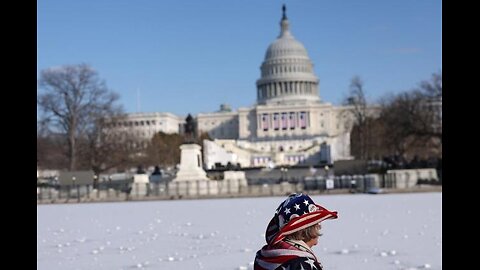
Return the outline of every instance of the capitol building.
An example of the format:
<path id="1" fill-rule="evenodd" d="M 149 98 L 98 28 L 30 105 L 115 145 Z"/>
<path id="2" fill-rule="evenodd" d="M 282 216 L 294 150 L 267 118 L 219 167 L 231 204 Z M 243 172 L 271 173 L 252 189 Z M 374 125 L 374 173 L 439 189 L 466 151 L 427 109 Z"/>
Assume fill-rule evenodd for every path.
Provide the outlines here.
<path id="1" fill-rule="evenodd" d="M 225 165 L 226 163 L 239 164 L 242 168 L 268 166 L 330 164 L 338 160 L 354 159 L 350 154 L 350 133 L 354 124 L 350 106 L 335 106 L 321 99 L 319 80 L 314 71 L 313 64 L 304 45 L 294 37 L 284 6 L 280 26 L 280 34 L 268 47 L 260 67 L 260 75 L 256 83 L 256 103 L 250 107 L 242 107 L 235 111 L 223 103 L 218 111 L 194 115 L 197 133 L 207 132 L 214 141 L 203 141 L 205 168 L 211 169 L 218 163 Z M 181 133 L 184 120 L 169 113 L 128 114 L 127 119 L 134 119 L 132 128 L 146 131 L 141 133 L 150 138 L 155 132 L 162 131 L 168 133 L 177 132 Z"/>

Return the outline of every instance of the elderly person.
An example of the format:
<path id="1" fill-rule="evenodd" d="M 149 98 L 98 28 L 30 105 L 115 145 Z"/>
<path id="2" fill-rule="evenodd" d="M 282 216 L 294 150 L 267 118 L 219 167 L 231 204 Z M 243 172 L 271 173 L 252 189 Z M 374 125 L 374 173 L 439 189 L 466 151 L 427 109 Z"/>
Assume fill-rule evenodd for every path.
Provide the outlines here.
<path id="1" fill-rule="evenodd" d="M 320 236 L 321 222 L 327 219 L 337 219 L 337 211 L 330 211 L 314 202 L 307 194 L 290 194 L 287 199 L 279 205 L 273 217 L 269 223 L 265 235 L 267 244 L 257 251 L 254 264 L 254 270 L 281 270 L 285 269 L 296 270 L 308 270 L 312 269 L 323 270 L 322 265 L 314 254 L 311 248 L 318 243 L 318 237 Z"/>

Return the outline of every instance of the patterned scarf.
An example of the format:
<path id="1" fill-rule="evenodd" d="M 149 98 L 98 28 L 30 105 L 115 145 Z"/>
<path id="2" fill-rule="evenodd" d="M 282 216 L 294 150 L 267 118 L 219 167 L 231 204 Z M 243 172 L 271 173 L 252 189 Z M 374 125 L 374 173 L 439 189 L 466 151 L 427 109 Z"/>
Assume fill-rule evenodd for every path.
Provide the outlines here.
<path id="1" fill-rule="evenodd" d="M 292 244 L 288 241 L 281 241 L 273 246 L 265 245 L 261 250 L 257 251 L 254 264 L 254 270 L 282 270 L 287 269 L 322 270 L 322 267 L 316 257 L 307 246 L 302 245 L 303 241 L 292 241 Z"/>

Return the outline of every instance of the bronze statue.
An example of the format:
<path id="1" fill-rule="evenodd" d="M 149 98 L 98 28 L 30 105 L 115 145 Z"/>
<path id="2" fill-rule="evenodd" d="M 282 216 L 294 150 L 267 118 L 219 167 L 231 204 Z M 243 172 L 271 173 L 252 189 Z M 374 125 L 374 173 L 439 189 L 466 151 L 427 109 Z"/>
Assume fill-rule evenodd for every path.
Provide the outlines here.
<path id="1" fill-rule="evenodd" d="M 282 9 L 283 13 L 282 20 L 287 20 L 286 11 L 286 6 L 287 5 L 283 4 Z"/>
<path id="2" fill-rule="evenodd" d="M 185 143 L 194 143 L 195 139 L 195 126 L 193 117 L 189 114 L 188 115 L 186 118 L 186 122 L 184 125 L 184 135 Z"/>

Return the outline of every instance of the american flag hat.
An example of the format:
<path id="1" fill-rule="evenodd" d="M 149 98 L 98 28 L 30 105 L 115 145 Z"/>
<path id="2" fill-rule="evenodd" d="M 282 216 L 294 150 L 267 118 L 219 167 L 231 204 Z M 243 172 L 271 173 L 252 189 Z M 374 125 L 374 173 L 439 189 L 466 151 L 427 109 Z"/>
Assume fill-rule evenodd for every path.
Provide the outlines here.
<path id="1" fill-rule="evenodd" d="M 268 224 L 265 236 L 268 244 L 273 245 L 282 240 L 285 236 L 319 223 L 325 220 L 338 218 L 337 211 L 330 211 L 314 202 L 308 195 L 301 193 L 297 194 L 295 193 L 288 196 L 286 200 L 281 203 L 276 210 L 274 216 Z"/>

